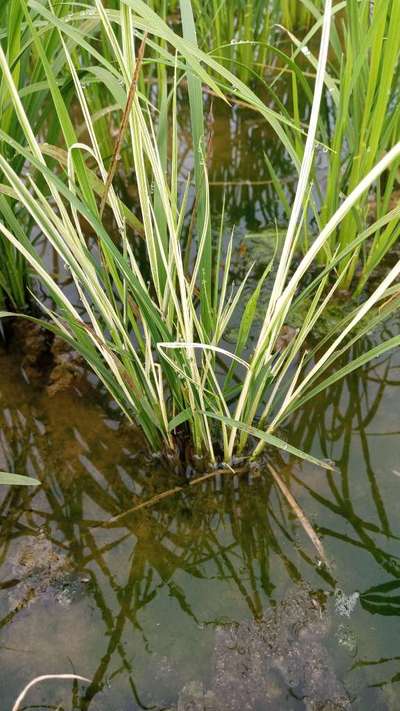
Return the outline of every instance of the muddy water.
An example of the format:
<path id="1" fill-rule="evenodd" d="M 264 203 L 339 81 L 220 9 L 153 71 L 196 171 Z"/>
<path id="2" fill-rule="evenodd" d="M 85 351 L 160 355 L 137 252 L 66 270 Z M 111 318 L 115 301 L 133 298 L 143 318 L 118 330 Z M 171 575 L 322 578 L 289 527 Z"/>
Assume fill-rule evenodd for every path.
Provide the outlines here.
<path id="1" fill-rule="evenodd" d="M 133 711 L 137 709 L 316 709 L 400 709 L 400 543 L 399 502 L 400 498 L 399 355 L 376 362 L 335 387 L 291 421 L 287 432 L 296 444 L 335 460 L 338 470 L 331 475 L 294 462 L 277 462 L 286 481 L 313 521 L 332 566 L 330 572 L 322 567 L 311 544 L 267 475 L 221 478 L 135 513 L 114 527 L 103 526 L 110 518 L 176 483 L 171 475 L 147 455 L 136 432 L 124 424 L 96 384 L 77 382 L 72 388 L 48 398 L 44 379 L 28 384 L 15 354 L 0 354 L 0 468 L 31 474 L 43 483 L 36 489 L 0 489 L 0 710 L 8 711 L 21 688 L 35 675 L 76 672 L 92 680 L 88 685 L 48 681 L 30 692 L 25 708 L 55 708 L 98 711 Z M 398 333 L 398 322 L 387 327 Z"/>

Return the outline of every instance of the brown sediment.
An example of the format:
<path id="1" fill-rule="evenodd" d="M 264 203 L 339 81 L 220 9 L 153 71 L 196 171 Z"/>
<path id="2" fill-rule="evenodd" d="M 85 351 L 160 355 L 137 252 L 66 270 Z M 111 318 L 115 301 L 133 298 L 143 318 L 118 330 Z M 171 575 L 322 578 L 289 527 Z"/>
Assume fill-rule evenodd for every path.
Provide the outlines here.
<path id="1" fill-rule="evenodd" d="M 275 352 L 281 353 L 294 339 L 298 333 L 298 329 L 291 326 L 287 324 L 284 324 L 281 329 L 275 344 Z"/>
<path id="2" fill-rule="evenodd" d="M 53 335 L 46 331 L 38 324 L 32 322 L 25 319 L 15 318 L 10 325 L 11 337 L 11 351 L 16 350 L 21 357 L 21 368 L 26 378 L 30 381 L 37 382 L 43 377 L 49 365 L 50 357 L 50 346 Z"/>
<path id="3" fill-rule="evenodd" d="M 17 355 L 22 372 L 26 380 L 32 384 L 39 385 L 46 385 L 46 392 L 51 397 L 59 392 L 67 390 L 74 386 L 82 385 L 85 377 L 85 370 L 84 363 L 80 355 L 69 346 L 62 338 L 55 336 L 40 325 L 24 318 L 14 318 L 9 325 L 10 337 L 8 343 L 9 350 Z"/>
<path id="4" fill-rule="evenodd" d="M 55 337 L 51 346 L 51 352 L 53 363 L 49 376 L 49 381 L 47 387 L 47 393 L 50 397 L 61 391 L 66 390 L 75 385 L 83 381 L 85 371 L 83 361 L 79 354 L 72 350 L 70 346 L 59 337 Z"/>

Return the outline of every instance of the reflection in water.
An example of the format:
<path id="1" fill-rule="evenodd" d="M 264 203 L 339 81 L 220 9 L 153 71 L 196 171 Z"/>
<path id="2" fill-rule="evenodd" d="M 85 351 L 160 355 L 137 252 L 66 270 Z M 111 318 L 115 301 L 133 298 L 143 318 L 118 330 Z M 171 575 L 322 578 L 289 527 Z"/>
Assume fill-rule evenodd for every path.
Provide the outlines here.
<path id="1" fill-rule="evenodd" d="M 295 185 L 295 175 L 293 163 L 265 120 L 247 109 L 236 105 L 228 106 L 221 102 L 214 100 L 209 102 L 209 142 L 208 163 L 211 192 L 211 210 L 217 226 L 221 215 L 222 196 L 224 197 L 226 221 L 229 226 L 235 226 L 239 233 L 252 232 L 279 225 L 286 222 L 287 217 L 275 191 L 267 161 L 272 165 L 289 200 L 293 198 Z M 185 111 L 181 115 L 181 171 L 182 179 L 186 179 L 187 174 L 193 172 L 192 142 L 189 123 L 186 127 Z"/>
<path id="2" fill-rule="evenodd" d="M 396 442 L 397 424 L 398 357 L 374 363 L 331 388 L 290 422 L 290 434 L 296 444 L 337 461 L 338 469 L 334 474 L 280 462 L 280 472 L 315 524 L 333 565 L 331 573 L 319 565 L 312 547 L 268 475 L 225 476 L 133 514 L 118 525 L 103 527 L 111 517 L 177 483 L 157 460 L 149 460 L 135 431 L 121 423 L 101 393 L 60 393 L 49 399 L 40 384 L 34 389 L 22 380 L 16 360 L 4 354 L 0 358 L 0 468 L 23 472 L 42 479 L 38 489 L 2 489 L 0 493 L 0 681 L 2 708 L 7 709 L 26 682 L 37 674 L 74 671 L 93 680 L 89 686 L 46 685 L 33 691 L 29 703 L 84 710 L 167 708 L 175 704 L 181 688 L 195 678 L 208 683 L 213 674 L 216 631 L 231 621 L 260 618 L 294 589 L 305 584 L 325 593 L 331 622 L 330 637 L 331 654 L 357 709 L 390 708 L 399 669 L 397 615 L 399 604 L 399 547 Z M 357 602 L 349 618 L 340 616 L 337 605 L 339 588 Z M 304 709 L 303 701 L 292 698 L 290 708 Z"/>
<path id="3" fill-rule="evenodd" d="M 326 473 L 323 491 L 319 480 L 312 482 L 302 475 L 292 477 L 298 487 L 311 498 L 319 532 L 329 550 L 346 550 L 347 565 L 344 572 L 357 579 L 362 608 L 372 614 L 397 618 L 400 611 L 400 569 L 398 511 L 398 489 L 400 485 L 397 466 L 399 450 L 398 398 L 400 360 L 397 353 L 384 359 L 380 359 L 357 371 L 322 394 L 320 398 L 294 417 L 289 430 L 299 446 L 319 450 L 326 457 L 335 461 L 339 467 L 336 473 Z M 393 643 L 394 628 L 398 634 L 396 618 L 389 636 L 383 639 L 382 658 L 356 660 L 353 670 L 374 667 L 373 678 L 380 678 L 372 686 L 384 687 L 400 679 L 399 671 L 393 675 L 384 667 L 399 668 L 397 653 L 390 657 L 386 653 Z M 382 338 L 398 334 L 399 324 L 393 321 L 383 326 L 385 331 L 367 339 L 358 349 L 364 351 L 373 346 Z M 386 622 L 378 622 L 371 627 L 374 632 L 372 649 L 376 650 L 376 635 L 379 624 L 386 629 Z M 381 666 L 383 678 L 378 677 Z"/>

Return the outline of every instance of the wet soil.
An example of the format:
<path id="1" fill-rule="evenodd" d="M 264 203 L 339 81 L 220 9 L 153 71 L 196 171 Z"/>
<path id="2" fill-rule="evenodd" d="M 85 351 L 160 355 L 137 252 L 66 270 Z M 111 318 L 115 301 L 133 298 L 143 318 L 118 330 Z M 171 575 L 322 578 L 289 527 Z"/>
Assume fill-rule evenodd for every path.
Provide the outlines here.
<path id="1" fill-rule="evenodd" d="M 343 684 L 335 674 L 333 660 L 324 643 L 329 634 L 330 620 L 320 596 L 308 589 L 299 589 L 289 595 L 259 619 L 233 625 L 221 626 L 216 629 L 213 680 L 210 690 L 204 691 L 202 682 L 192 682 L 183 689 L 179 697 L 177 711 L 253 711 L 260 709 L 272 711 L 291 707 L 291 698 L 301 700 L 306 711 L 344 711 L 350 708 L 350 699 Z"/>
<path id="2" fill-rule="evenodd" d="M 14 559 L 9 559 L 8 564 L 10 568 L 10 587 L 9 600 L 10 612 L 23 609 L 38 601 L 42 603 L 54 601 L 63 606 L 70 605 L 76 596 L 87 592 L 87 587 L 90 582 L 90 576 L 82 573 L 74 574 L 72 563 L 64 551 L 47 539 L 45 531 L 39 531 L 37 535 L 27 538 L 18 550 Z"/>

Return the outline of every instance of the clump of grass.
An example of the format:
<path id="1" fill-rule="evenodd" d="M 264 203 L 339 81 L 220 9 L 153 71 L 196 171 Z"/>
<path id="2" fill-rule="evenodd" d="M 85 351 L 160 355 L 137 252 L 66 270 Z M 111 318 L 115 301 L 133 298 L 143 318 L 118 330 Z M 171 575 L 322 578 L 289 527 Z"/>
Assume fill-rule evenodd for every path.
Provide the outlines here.
<path id="1" fill-rule="evenodd" d="M 284 27 L 292 31 L 301 28 L 307 28 L 313 20 L 313 14 L 318 12 L 323 4 L 317 0 L 317 2 L 311 3 L 303 3 L 301 0 L 297 2 L 293 2 L 290 0 L 280 0 L 281 20 Z"/>
<path id="2" fill-rule="evenodd" d="M 309 27 L 314 17 L 318 15 L 322 5 L 321 0 L 316 0 L 315 6 L 310 3 L 296 2 L 289 0 L 230 0 L 229 2 L 192 0 L 193 13 L 200 47 L 222 62 L 241 79 L 247 82 L 266 74 L 268 62 L 273 59 L 272 46 L 278 35 L 277 24 L 280 23 L 289 30 L 304 30 Z M 150 4 L 155 11 L 173 24 L 179 24 L 182 6 L 181 0 L 152 0 Z"/>
<path id="3" fill-rule="evenodd" d="M 0 155 L 0 166 L 10 198 L 21 205 L 69 270 L 79 298 L 78 309 L 48 272 L 26 233 L 18 234 L 8 225 L 0 223 L 1 234 L 23 255 L 46 289 L 56 307 L 41 304 L 49 320 L 44 324 L 78 350 L 128 417 L 139 423 L 153 451 L 163 449 L 179 458 L 189 442 L 194 457 L 232 461 L 234 455 L 249 452 L 249 437 L 259 439 L 255 455 L 267 444 L 293 453 L 316 464 L 322 462 L 282 441 L 275 433 L 287 416 L 328 385 L 380 353 L 399 344 L 397 336 L 334 371 L 338 361 L 364 333 L 399 307 L 400 293 L 394 283 L 400 272 L 399 261 L 364 303 L 355 307 L 311 352 L 306 349 L 307 340 L 349 271 L 350 258 L 364 241 L 392 219 L 394 214 L 384 215 L 343 249 L 337 249 L 330 264 L 305 287 L 304 281 L 320 253 L 366 191 L 400 156 L 400 143 L 371 168 L 330 218 L 295 269 L 292 261 L 310 198 L 310 179 L 329 42 L 331 2 L 326 3 L 312 109 L 296 195 L 286 235 L 276 268 L 270 263 L 243 309 L 234 351 L 227 351 L 224 337 L 233 316 L 239 309 L 250 270 L 236 292 L 229 285 L 232 238 L 223 254 L 222 228 L 215 243 L 211 227 L 203 123 L 202 81 L 221 94 L 215 75 L 235 86 L 235 92 L 265 116 L 298 166 L 296 147 L 291 142 L 287 116 L 278 117 L 224 67 L 197 48 L 194 20 L 189 0 L 181 0 L 184 38 L 178 35 L 141 0 L 122 0 L 117 10 L 106 10 L 99 0 L 95 0 L 93 10 L 75 11 L 62 17 L 55 15 L 51 3 L 29 2 L 34 13 L 20 0 L 36 57 L 44 71 L 64 147 L 41 143 L 33 131 L 3 50 L 0 57 L 14 116 L 25 139 L 21 143 L 2 130 L 0 140 L 27 165 L 27 178 Z M 84 84 L 81 77 L 94 75 L 103 102 L 101 117 L 108 115 L 110 128 L 118 126 L 113 166 L 123 145 L 125 165 L 130 166 L 139 208 L 136 215 L 119 198 L 97 133 L 98 125 L 90 110 L 92 83 Z M 176 93 L 179 80 L 187 77 L 193 137 L 196 200 L 189 226 L 186 220 L 189 184 L 182 194 L 178 189 L 178 123 Z M 136 87 L 145 40 L 172 75 L 172 90 L 167 90 L 165 73 L 160 74 L 159 106 L 150 103 Z M 271 293 L 255 347 L 248 362 L 243 357 L 253 324 L 262 286 L 271 279 Z M 303 324 L 283 351 L 277 347 L 280 331 L 294 309 L 305 302 L 309 305 Z M 46 53 L 45 32 L 57 32 L 64 64 Z M 74 102 L 60 91 L 60 70 L 74 89 Z M 86 131 L 78 139 L 72 118 L 77 108 Z M 96 247 L 89 250 L 82 224 L 95 237 Z M 140 240 L 145 256 L 139 259 L 134 240 Z M 95 39 L 101 31 L 104 49 L 100 54 Z M 334 270 L 345 263 L 339 277 Z"/>
<path id="4" fill-rule="evenodd" d="M 21 311 L 25 308 L 27 300 L 27 275 L 26 262 L 17 249 L 13 248 L 6 240 L 2 239 L 0 243 L 0 308 L 10 307 L 15 309 Z M 6 200 L 4 205 L 7 206 Z"/>
<path id="5" fill-rule="evenodd" d="M 0 238 L 0 305 L 3 309 L 7 304 L 18 310 L 22 310 L 26 302 L 26 290 L 27 282 L 26 263 L 18 251 L 6 239 Z M 18 57 L 21 45 L 21 33 L 20 24 L 21 20 L 19 4 L 13 1 L 5 4 L 0 10 L 0 27 L 5 29 L 7 40 L 7 56 L 8 64 L 13 67 L 13 80 L 16 86 L 19 86 L 20 68 Z M 4 75 L 0 84 L 0 127 L 4 130 L 9 131 L 12 123 L 12 110 L 8 103 L 8 94 Z M 3 192 L 0 196 L 0 213 L 4 222 L 17 233 L 19 229 L 18 221 L 12 211 L 9 200 Z"/>
<path id="6" fill-rule="evenodd" d="M 9 0 L 0 6 L 0 42 L 5 55 L 5 61 L 2 65 L 0 76 L 0 129 L 8 135 L 18 141 L 24 140 L 24 132 L 10 100 L 9 87 L 10 79 L 19 94 L 21 102 L 33 133 L 37 135 L 41 132 L 46 132 L 48 140 L 54 143 L 57 139 L 59 127 L 57 122 L 52 121 L 53 107 L 48 101 L 49 91 L 43 64 L 35 59 L 31 62 L 30 51 L 30 43 L 31 39 L 28 25 L 24 19 L 24 4 L 18 0 Z M 27 262 L 18 250 L 1 235 L 0 240 L 0 306 L 23 311 L 29 307 L 29 271 Z M 20 239 L 25 231 L 32 231 L 33 223 L 29 216 L 13 198 L 4 184 L 0 194 L 0 216 L 4 224 Z M 0 141 L 0 150 L 5 159 L 12 165 L 17 174 L 22 174 L 24 167 L 24 157 L 10 149 L 6 142 Z M 54 26 L 46 35 L 46 54 L 56 61 L 59 48 L 57 30 Z M 58 2 L 55 9 L 56 15 L 61 17 L 65 13 L 67 8 Z"/>
<path id="7" fill-rule="evenodd" d="M 315 196 L 314 214 L 316 224 L 320 230 L 373 166 L 400 140 L 400 105 L 399 101 L 400 83 L 400 4 L 392 0 L 371 3 L 367 0 L 350 0 L 345 4 L 340 3 L 334 7 L 334 24 L 331 39 L 330 61 L 325 78 L 325 103 L 321 126 L 321 140 L 327 148 L 323 160 L 325 166 L 315 178 Z M 393 191 L 399 183 L 399 161 L 395 160 L 364 193 L 332 234 L 320 255 L 320 262 L 329 265 L 336 251 L 351 246 L 358 235 L 365 230 L 373 219 L 383 217 L 392 206 Z M 398 216 L 395 211 L 392 219 L 385 222 L 370 235 L 370 239 L 355 249 L 337 266 L 337 273 L 343 276 L 342 288 L 347 289 L 356 282 L 356 293 L 360 293 L 374 270 L 398 239 L 400 232 Z M 322 19 L 317 11 L 317 22 L 302 42 L 290 36 L 309 65 L 315 70 L 317 61 L 312 51 L 313 37 L 320 26 Z"/>

